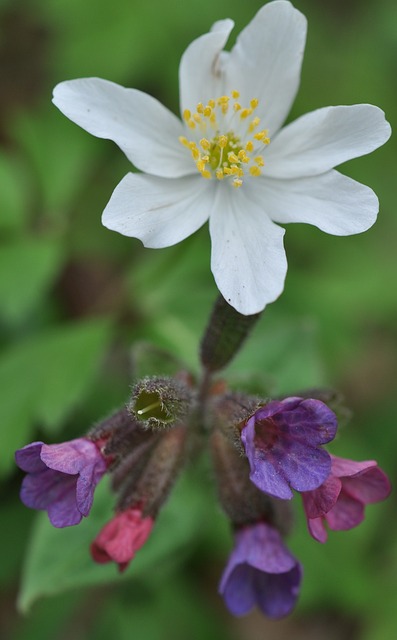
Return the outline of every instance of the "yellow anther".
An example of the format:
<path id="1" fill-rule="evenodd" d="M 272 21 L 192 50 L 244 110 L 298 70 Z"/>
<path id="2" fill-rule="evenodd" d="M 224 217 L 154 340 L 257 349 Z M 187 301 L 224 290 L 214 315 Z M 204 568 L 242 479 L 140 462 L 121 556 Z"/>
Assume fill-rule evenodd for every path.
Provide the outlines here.
<path id="1" fill-rule="evenodd" d="M 228 104 L 229 100 L 230 100 L 229 96 L 224 95 L 224 96 L 219 97 L 217 101 L 218 105 L 221 105 Z"/>
<path id="2" fill-rule="evenodd" d="M 250 101 L 250 105 L 252 109 L 254 109 L 258 106 L 259 102 L 259 100 L 255 98 Z"/>
<path id="3" fill-rule="evenodd" d="M 241 110 L 241 104 L 237 102 L 236 102 L 233 104 L 233 108 L 235 111 L 236 112 L 240 110 Z"/>
<path id="4" fill-rule="evenodd" d="M 258 156 L 254 158 L 255 162 L 258 166 L 264 166 L 264 160 L 262 156 Z"/>
<path id="5" fill-rule="evenodd" d="M 216 100 L 210 99 L 207 106 L 212 109 L 214 108 L 216 103 L 215 101 Z"/>
<path id="6" fill-rule="evenodd" d="M 222 180 L 224 177 L 225 176 L 224 171 L 220 168 L 218 169 L 217 169 L 215 173 L 216 177 L 218 180 Z"/>
<path id="7" fill-rule="evenodd" d="M 206 106 L 203 111 L 203 115 L 206 117 L 210 117 L 212 113 L 212 108 L 210 106 Z"/>
<path id="8" fill-rule="evenodd" d="M 210 141 L 208 139 L 204 138 L 203 137 L 200 141 L 200 143 L 201 147 L 205 150 L 209 150 L 211 145 Z"/>
<path id="9" fill-rule="evenodd" d="M 215 125 L 216 121 L 216 116 L 215 112 L 212 112 L 209 119 L 210 119 L 211 124 Z"/>
<path id="10" fill-rule="evenodd" d="M 193 120 L 189 120 L 188 123 L 187 123 L 190 129 L 194 129 L 196 128 L 196 124 Z"/>
<path id="11" fill-rule="evenodd" d="M 250 108 L 245 108 L 241 110 L 240 117 L 241 119 L 245 119 L 251 115 L 253 110 Z"/>
<path id="12" fill-rule="evenodd" d="M 232 182 L 233 186 L 236 188 L 238 188 L 242 186 L 243 182 L 240 178 L 235 178 Z"/>
<path id="13" fill-rule="evenodd" d="M 200 103 L 202 102 L 198 103 L 196 109 L 199 114 L 203 114 L 204 110 L 204 107 L 202 103 Z"/>
<path id="14" fill-rule="evenodd" d="M 211 172 L 207 170 L 205 170 L 201 172 L 201 174 L 204 178 L 209 179 L 211 179 L 212 175 L 211 177 Z"/>
<path id="15" fill-rule="evenodd" d="M 254 147 L 254 145 L 252 141 L 248 141 L 245 146 L 246 151 L 251 152 L 253 151 Z"/>
<path id="16" fill-rule="evenodd" d="M 198 113 L 194 113 L 193 116 L 193 118 L 196 123 L 200 123 L 202 122 L 202 118 L 201 117 Z"/>
<path id="17" fill-rule="evenodd" d="M 191 117 L 191 111 L 189 109 L 185 109 L 183 112 L 183 117 L 185 121 L 189 121 Z"/>
<path id="18" fill-rule="evenodd" d="M 225 135 L 220 135 L 218 138 L 218 146 L 222 149 L 226 147 L 228 143 L 228 137 Z"/>
<path id="19" fill-rule="evenodd" d="M 264 144 L 268 144 L 270 141 L 271 140 L 267 137 L 268 133 L 268 130 L 263 130 L 259 132 L 255 134 L 254 133 L 254 138 L 264 143 Z"/>
<path id="20" fill-rule="evenodd" d="M 201 159 L 199 159 L 196 163 L 197 169 L 198 169 L 200 173 L 202 173 L 204 172 L 206 163 Z"/>
<path id="21" fill-rule="evenodd" d="M 239 161 L 239 159 L 237 155 L 233 152 L 229 152 L 227 158 L 228 156 L 228 161 L 231 163 L 238 163 Z"/>
<path id="22" fill-rule="evenodd" d="M 231 168 L 231 174 L 236 176 L 241 177 L 244 175 L 244 170 L 239 167 L 235 165 L 232 165 Z"/>
<path id="23" fill-rule="evenodd" d="M 259 125 L 260 121 L 260 119 L 259 117 L 255 117 L 251 122 L 248 129 L 250 131 L 248 132 L 253 132 L 255 128 Z"/>
<path id="24" fill-rule="evenodd" d="M 245 151 L 246 150 L 241 149 L 238 153 L 238 158 L 240 162 L 244 163 L 248 163 L 250 162 L 250 158 L 247 155 Z"/>
<path id="25" fill-rule="evenodd" d="M 189 146 L 189 142 L 186 137 L 182 136 L 179 136 L 179 142 L 184 146 L 188 148 L 190 148 Z"/>
<path id="26" fill-rule="evenodd" d="M 235 99 L 239 98 L 240 94 L 237 90 L 233 90 L 231 93 L 231 94 L 233 98 L 234 99 Z"/>
<path id="27" fill-rule="evenodd" d="M 250 167 L 249 171 L 252 176 L 256 177 L 261 175 L 261 171 L 259 167 L 255 165 Z"/>
<path id="28" fill-rule="evenodd" d="M 209 162 L 209 158 L 210 159 L 208 155 L 203 155 L 201 158 L 201 160 L 205 163 Z"/>
<path id="29" fill-rule="evenodd" d="M 225 167 L 224 165 L 223 170 L 224 175 L 232 175 L 232 173 L 233 173 L 231 168 L 226 166 Z"/>
<path id="30" fill-rule="evenodd" d="M 195 143 L 189 143 L 189 148 L 190 148 L 193 159 L 196 160 L 200 157 L 200 153 Z"/>

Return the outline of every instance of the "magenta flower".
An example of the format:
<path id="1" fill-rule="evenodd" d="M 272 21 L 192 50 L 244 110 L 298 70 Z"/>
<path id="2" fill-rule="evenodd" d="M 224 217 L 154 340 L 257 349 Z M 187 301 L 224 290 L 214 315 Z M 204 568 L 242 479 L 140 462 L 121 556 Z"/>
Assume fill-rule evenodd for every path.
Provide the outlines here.
<path id="1" fill-rule="evenodd" d="M 102 564 L 112 561 L 118 563 L 120 572 L 126 569 L 138 550 L 144 545 L 151 532 L 154 522 L 151 517 L 143 517 L 142 512 L 139 508 L 135 507 L 116 514 L 114 518 L 107 523 L 102 529 L 94 541 L 91 546 L 91 554 L 95 562 Z"/>
<path id="2" fill-rule="evenodd" d="M 239 616 L 248 613 L 256 604 L 264 614 L 272 618 L 280 618 L 290 613 L 294 606 L 298 596 L 302 572 L 301 566 L 284 545 L 280 535 L 277 530 L 263 522 L 260 522 L 237 530 L 235 548 L 231 554 L 220 583 L 219 590 L 225 601 L 226 605 L 232 614 Z"/>
<path id="3" fill-rule="evenodd" d="M 332 440 L 336 434 L 337 422 L 335 414 L 320 400 L 292 397 L 279 401 L 272 401 L 259 409 L 248 420 L 241 432 L 241 437 L 251 469 L 250 479 L 259 489 L 276 498 L 289 499 L 293 496 L 291 488 L 301 492 L 315 489 L 321 485 L 330 473 L 331 463 L 329 454 L 319 446 Z"/>
<path id="4" fill-rule="evenodd" d="M 85 438 L 79 438 L 62 444 L 47 445 L 41 442 L 34 442 L 16 451 L 15 457 L 17 465 L 28 474 L 23 480 L 20 496 L 23 503 L 30 508 L 47 511 L 51 523 L 56 527 L 64 527 L 78 524 L 84 516 L 88 516 L 93 502 L 93 496 L 95 487 L 106 471 L 107 464 L 97 445 L 92 441 Z"/>
<path id="5" fill-rule="evenodd" d="M 357 526 L 363 521 L 365 505 L 383 500 L 388 497 L 391 487 L 388 477 L 378 466 L 376 461 L 368 461 L 358 462 L 333 456 L 331 456 L 332 463 L 330 475 L 320 487 L 315 490 L 302 494 L 303 502 L 310 534 L 318 541 L 324 543 L 327 539 L 326 522 L 331 530 L 348 530 Z"/>

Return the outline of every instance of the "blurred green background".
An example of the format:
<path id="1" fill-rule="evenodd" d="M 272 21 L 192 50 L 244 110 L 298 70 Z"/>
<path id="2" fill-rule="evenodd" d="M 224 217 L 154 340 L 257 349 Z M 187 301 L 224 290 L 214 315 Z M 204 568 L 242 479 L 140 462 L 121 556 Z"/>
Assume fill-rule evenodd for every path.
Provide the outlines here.
<path id="1" fill-rule="evenodd" d="M 146 640 L 198 638 L 230 640 L 285 639 L 391 640 L 397 633 L 397 525 L 395 499 L 369 509 L 364 525 L 348 533 L 333 533 L 325 547 L 310 539 L 299 511 L 289 545 L 306 567 L 298 609 L 287 621 L 269 622 L 256 612 L 238 621 L 228 615 L 216 588 L 232 542 L 228 525 L 215 500 L 210 471 L 205 463 L 185 474 L 164 510 L 149 541 L 122 578 L 114 567 L 93 565 L 88 552 L 89 542 L 111 514 L 111 500 L 106 485 L 99 488 L 92 515 L 77 528 L 53 530 L 44 514 L 35 514 L 18 503 L 21 475 L 13 464 L 13 451 L 33 440 L 63 441 L 83 434 L 92 423 L 126 401 L 134 376 L 148 371 L 142 341 L 170 350 L 193 370 L 197 370 L 197 346 L 216 292 L 209 268 L 208 227 L 178 246 L 160 251 L 144 250 L 139 241 L 113 234 L 101 226 L 100 215 L 114 187 L 131 166 L 113 143 L 95 139 L 64 118 L 51 104 L 51 91 L 56 82 L 75 77 L 98 76 L 149 92 L 177 113 L 178 107 L 177 65 L 186 46 L 218 19 L 231 16 L 237 22 L 233 38 L 264 3 L 259 0 L 178 1 L 104 0 L 0 0 L 0 327 L 0 385 L 2 509 L 0 535 L 0 637 L 15 640 L 135 638 Z M 363 459 L 376 458 L 394 480 L 396 473 L 396 253 L 396 141 L 391 140 L 382 150 L 343 166 L 342 170 L 375 190 L 381 200 L 379 221 L 366 235 L 343 238 L 328 236 L 306 225 L 289 225 L 286 236 L 289 271 L 283 296 L 267 309 L 249 342 L 225 375 L 234 384 L 266 394 L 291 393 L 309 386 L 330 385 L 343 391 L 353 416 L 331 449 L 342 456 Z M 397 110 L 397 6 L 394 0 L 296 0 L 310 22 L 301 88 L 289 119 L 324 105 L 370 102 L 383 108 L 393 126 Z"/>

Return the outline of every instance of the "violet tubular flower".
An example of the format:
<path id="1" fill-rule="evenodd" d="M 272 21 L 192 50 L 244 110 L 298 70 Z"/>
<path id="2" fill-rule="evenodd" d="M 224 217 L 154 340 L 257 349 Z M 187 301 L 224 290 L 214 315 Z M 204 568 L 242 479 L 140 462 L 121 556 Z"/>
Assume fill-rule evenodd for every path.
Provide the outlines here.
<path id="1" fill-rule="evenodd" d="M 384 144 L 390 136 L 390 128 L 380 108 L 367 104 L 319 108 L 282 127 L 298 90 L 306 36 L 306 18 L 289 1 L 267 2 L 242 32 L 230 52 L 223 50 L 234 24 L 230 18 L 216 22 L 209 32 L 192 41 L 182 57 L 179 69 L 181 120 L 148 94 L 97 78 L 85 78 L 62 82 L 55 87 L 53 102 L 68 118 L 96 137 L 113 140 L 141 173 L 128 173 L 114 191 L 102 217 L 105 226 L 126 236 L 139 238 L 147 248 L 161 248 L 174 245 L 194 233 L 208 220 L 212 244 L 211 267 L 216 283 L 225 300 L 242 315 L 256 314 L 281 294 L 288 268 L 283 243 L 284 230 L 279 224 L 303 222 L 316 226 L 327 233 L 342 236 L 364 232 L 376 221 L 379 200 L 370 188 L 338 172 L 333 168 L 348 160 L 367 154 Z"/>
<path id="2" fill-rule="evenodd" d="M 22 483 L 20 498 L 26 506 L 33 509 L 46 510 L 53 526 L 61 528 L 78 524 L 84 517 L 88 516 L 92 506 L 95 487 L 107 470 L 107 462 L 97 445 L 92 441 L 85 438 L 80 438 L 60 444 L 47 445 L 42 442 L 34 442 L 17 451 L 15 455 L 17 465 L 27 474 Z"/>
<path id="3" fill-rule="evenodd" d="M 241 432 L 241 438 L 250 466 L 250 479 L 259 489 L 274 497 L 282 499 L 292 499 L 292 488 L 300 492 L 318 488 L 329 475 L 331 466 L 330 455 L 319 446 L 329 442 L 334 438 L 337 427 L 336 415 L 320 400 L 292 397 L 279 401 L 272 401 L 259 409 L 248 419 Z"/>
<path id="4" fill-rule="evenodd" d="M 150 517 L 143 517 L 141 509 L 135 507 L 117 513 L 102 529 L 91 545 L 91 554 L 93 558 L 97 563 L 104 564 L 113 561 L 118 564 L 121 573 L 126 569 L 138 550 L 143 546 L 150 534 L 155 521 Z"/>
<path id="5" fill-rule="evenodd" d="M 264 522 L 259 522 L 253 525 L 249 525 L 237 530 L 235 538 L 235 547 L 231 554 L 220 583 L 219 591 L 223 597 L 228 608 L 233 615 L 239 616 L 247 614 L 256 604 L 265 615 L 271 618 L 279 618 L 289 614 L 293 608 L 297 599 L 302 575 L 301 566 L 285 546 L 278 531 Z"/>
<path id="6" fill-rule="evenodd" d="M 376 461 L 367 461 L 359 462 L 332 456 L 331 474 L 320 487 L 315 490 L 302 494 L 303 502 L 310 534 L 318 541 L 324 543 L 328 537 L 325 524 L 332 530 L 348 530 L 357 526 L 364 520 L 365 505 L 385 500 L 391 492 L 391 486 L 388 477 L 378 466 Z"/>

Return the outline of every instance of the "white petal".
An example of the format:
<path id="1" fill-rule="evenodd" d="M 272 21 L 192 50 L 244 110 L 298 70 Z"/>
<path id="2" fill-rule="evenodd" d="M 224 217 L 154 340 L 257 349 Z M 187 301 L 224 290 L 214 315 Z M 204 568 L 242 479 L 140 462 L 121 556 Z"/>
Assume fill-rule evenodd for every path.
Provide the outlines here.
<path id="1" fill-rule="evenodd" d="M 236 310 L 245 315 L 250 315 L 263 310 L 267 303 L 274 301 L 282 293 L 287 266 L 283 242 L 284 230 L 271 221 L 261 207 L 246 198 L 243 190 L 246 185 L 236 190 L 230 183 L 218 185 L 216 200 L 210 218 L 210 230 L 212 242 L 212 255 L 211 266 L 218 288 L 224 297 Z"/>
<path id="2" fill-rule="evenodd" d="M 273 221 L 280 223 L 298 222 L 312 224 L 327 233 L 340 236 L 360 233 L 368 229 L 375 222 L 378 211 L 378 200 L 374 192 L 368 187 L 333 170 L 322 175 L 292 180 L 281 180 L 262 178 L 256 179 L 255 187 L 252 191 L 252 196 L 258 204 L 262 204 Z"/>
<path id="3" fill-rule="evenodd" d="M 244 106 L 249 106 L 249 101 L 253 98 L 258 98 L 260 103 L 256 113 L 262 120 L 260 125 L 269 130 L 271 136 L 280 128 L 289 111 L 299 86 L 301 67 L 306 37 L 306 18 L 288 2 L 282 0 L 268 3 L 260 9 L 250 24 L 242 31 L 224 65 L 224 72 L 226 80 L 226 93 L 234 89 L 240 92 L 239 102 Z"/>
<path id="4" fill-rule="evenodd" d="M 111 139 L 120 147 L 130 161 L 140 170 L 163 177 L 177 177 L 190 174 L 194 170 L 189 155 L 179 142 L 178 137 L 185 132 L 182 122 L 155 99 L 147 94 L 134 89 L 128 89 L 114 83 L 97 78 L 84 78 L 60 83 L 54 89 L 53 102 L 68 118 L 90 133 L 100 138 Z"/>
<path id="5" fill-rule="evenodd" d="M 192 42 L 182 56 L 179 71 L 181 113 L 186 108 L 193 110 L 199 102 L 207 103 L 209 99 L 218 97 L 224 93 L 222 86 L 222 80 L 218 66 L 218 60 L 220 53 L 224 46 L 234 25 L 233 20 L 227 19 L 215 23 L 209 33 L 203 35 Z"/>
<path id="6" fill-rule="evenodd" d="M 169 179 L 139 174 L 128 173 L 115 189 L 103 213 L 102 220 L 103 225 L 126 236 L 139 238 L 147 248 L 162 248 L 176 244 L 192 234 L 204 224 L 209 216 L 212 200 L 213 185 L 199 175 L 175 179 Z"/>
<path id="7" fill-rule="evenodd" d="M 292 178 L 316 175 L 325 172 L 346 161 L 369 153 L 385 143 L 390 136 L 391 130 L 382 110 L 372 105 L 360 104 L 361 105 L 327 107 L 308 113 L 282 129 L 266 149 L 266 174 L 278 178 Z"/>

